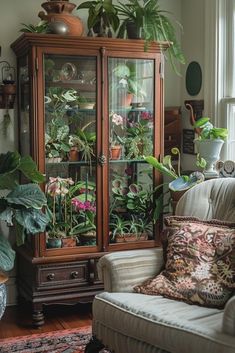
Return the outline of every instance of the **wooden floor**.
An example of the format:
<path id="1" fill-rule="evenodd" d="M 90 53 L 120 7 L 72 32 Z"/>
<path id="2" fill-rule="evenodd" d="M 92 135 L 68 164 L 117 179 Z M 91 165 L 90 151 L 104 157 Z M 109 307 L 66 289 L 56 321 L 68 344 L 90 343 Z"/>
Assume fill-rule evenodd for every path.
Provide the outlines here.
<path id="1" fill-rule="evenodd" d="M 37 329 L 33 328 L 32 325 L 31 310 L 30 305 L 25 304 L 21 306 L 15 306 L 7 307 L 5 312 L 0 322 L 0 339 L 3 338 L 28 335 L 35 333 L 42 333 L 59 330 L 76 328 L 91 325 L 92 313 L 91 304 L 79 304 L 72 306 L 63 306 L 59 305 L 53 306 L 46 306 L 44 310 L 45 318 L 45 324 L 41 328 Z"/>

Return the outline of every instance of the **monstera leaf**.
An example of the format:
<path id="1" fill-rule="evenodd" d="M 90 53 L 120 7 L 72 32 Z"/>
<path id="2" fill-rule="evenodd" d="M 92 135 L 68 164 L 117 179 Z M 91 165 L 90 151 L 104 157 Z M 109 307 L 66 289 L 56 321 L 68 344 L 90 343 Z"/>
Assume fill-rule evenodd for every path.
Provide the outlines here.
<path id="1" fill-rule="evenodd" d="M 15 251 L 12 249 L 10 244 L 8 240 L 2 235 L 0 235 L 0 270 L 7 271 L 11 270 L 12 269 L 14 265 L 15 255 Z"/>

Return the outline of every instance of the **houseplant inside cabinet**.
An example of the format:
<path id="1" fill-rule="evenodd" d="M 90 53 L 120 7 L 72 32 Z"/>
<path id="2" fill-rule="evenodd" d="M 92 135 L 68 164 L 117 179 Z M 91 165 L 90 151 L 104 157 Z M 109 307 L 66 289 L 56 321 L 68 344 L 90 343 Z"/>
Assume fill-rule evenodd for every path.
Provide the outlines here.
<path id="1" fill-rule="evenodd" d="M 18 58 L 19 96 L 20 148 L 22 155 L 31 154 L 38 164 L 40 171 L 46 175 L 45 185 L 51 219 L 45 232 L 39 235 L 19 250 L 18 282 L 20 295 L 33 303 L 33 325 L 40 326 L 44 323 L 43 304 L 71 304 L 90 301 L 103 287 L 98 278 L 96 266 L 98 259 L 106 252 L 157 246 L 160 227 L 159 219 L 161 200 L 158 186 L 161 182 L 161 175 L 152 168 L 143 158 L 147 150 L 156 157 L 163 154 L 162 116 L 163 98 L 163 79 L 160 75 L 161 51 L 167 44 L 151 43 L 146 54 L 143 40 L 133 42 L 125 39 L 98 38 L 34 34 L 24 34 L 11 45 Z M 117 240 L 114 224 L 118 216 L 121 222 L 130 222 L 128 233 L 135 233 L 134 241 L 124 243 Z M 49 243 L 50 238 L 62 238 L 75 237 L 74 246 L 53 248 Z M 125 83 L 131 79 L 132 85 L 132 99 L 123 105 L 120 100 L 119 87 L 123 97 L 131 87 Z M 141 138 L 136 139 L 136 153 L 130 150 L 131 133 L 139 131 L 141 126 Z M 118 158 L 111 158 L 111 149 L 115 142 L 121 144 L 121 152 Z M 130 68 L 126 77 L 120 77 L 120 68 Z M 76 158 L 71 158 L 70 148 L 76 146 L 77 150 Z M 92 106 L 81 106 L 81 97 L 92 103 Z M 143 224 L 148 230 L 144 237 L 140 236 L 143 232 Z M 142 219 L 141 223 L 137 220 L 139 211 Z M 50 153 L 54 159 L 48 159 Z"/>

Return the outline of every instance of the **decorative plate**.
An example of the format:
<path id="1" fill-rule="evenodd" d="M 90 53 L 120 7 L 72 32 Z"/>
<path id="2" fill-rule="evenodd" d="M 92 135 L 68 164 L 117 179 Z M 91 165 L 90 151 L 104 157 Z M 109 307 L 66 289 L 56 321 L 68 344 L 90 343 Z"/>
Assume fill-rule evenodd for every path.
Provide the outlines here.
<path id="1" fill-rule="evenodd" d="M 62 78 L 60 79 L 65 81 L 75 79 L 77 75 L 77 69 L 75 65 L 71 63 L 68 62 L 63 65 L 60 72 L 61 77 Z"/>

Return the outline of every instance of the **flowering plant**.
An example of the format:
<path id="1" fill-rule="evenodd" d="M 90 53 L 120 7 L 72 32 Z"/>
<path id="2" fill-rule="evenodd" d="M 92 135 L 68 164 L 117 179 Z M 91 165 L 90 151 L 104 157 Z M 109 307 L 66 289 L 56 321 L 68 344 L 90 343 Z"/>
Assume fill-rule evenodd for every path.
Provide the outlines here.
<path id="1" fill-rule="evenodd" d="M 111 121 L 110 127 L 111 125 L 110 132 L 110 140 L 111 146 L 119 145 L 124 143 L 124 139 L 119 135 L 121 134 L 124 127 L 124 123 L 125 119 L 120 115 L 117 114 L 113 112 L 111 112 L 110 115 L 110 123 Z"/>
<path id="2" fill-rule="evenodd" d="M 80 181 L 75 184 L 71 178 L 50 177 L 46 187 L 46 191 L 48 198 L 48 203 L 51 214 L 51 222 L 48 228 L 48 233 L 50 237 L 59 237 L 69 235 L 69 236 L 96 229 L 95 222 L 96 209 L 95 196 L 95 185 L 92 183 L 84 182 Z"/>

